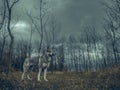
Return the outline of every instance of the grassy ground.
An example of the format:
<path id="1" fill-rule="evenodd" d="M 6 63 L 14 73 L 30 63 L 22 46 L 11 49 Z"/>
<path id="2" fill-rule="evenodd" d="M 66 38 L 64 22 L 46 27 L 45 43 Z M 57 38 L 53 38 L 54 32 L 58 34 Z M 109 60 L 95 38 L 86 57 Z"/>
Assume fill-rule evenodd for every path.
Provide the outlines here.
<path id="1" fill-rule="evenodd" d="M 21 72 L 11 72 L 9 76 L 8 76 L 5 74 L 4 73 L 0 74 L 0 90 L 120 90 L 120 70 L 118 66 L 117 68 L 109 69 L 103 70 L 105 71 L 89 72 L 71 72 L 73 73 L 67 72 L 55 72 L 53 75 L 49 73 L 47 74 L 48 82 L 45 82 L 43 79 L 43 75 L 41 78 L 42 81 L 40 82 L 37 81 L 37 73 L 32 73 L 31 75 L 33 78 L 33 80 L 27 80 L 21 81 Z"/>

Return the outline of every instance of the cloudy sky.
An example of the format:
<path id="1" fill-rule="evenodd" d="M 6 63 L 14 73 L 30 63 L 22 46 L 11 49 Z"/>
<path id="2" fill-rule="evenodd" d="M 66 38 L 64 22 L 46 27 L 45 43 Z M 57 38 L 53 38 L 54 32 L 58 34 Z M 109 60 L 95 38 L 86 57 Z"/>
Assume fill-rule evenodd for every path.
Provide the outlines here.
<path id="1" fill-rule="evenodd" d="M 98 31 L 100 31 L 102 29 L 101 25 L 104 12 L 103 11 L 102 5 L 100 4 L 100 0 L 47 0 L 48 7 L 51 8 L 52 12 L 60 23 L 61 22 L 62 31 L 60 31 L 66 35 L 68 35 L 72 33 L 72 34 L 77 35 L 75 34 L 79 35 L 80 31 L 84 26 L 89 25 L 95 26 Z M 14 15 L 18 16 L 20 19 L 19 18 L 21 25 L 22 23 L 22 27 L 19 29 L 22 31 L 28 30 L 27 29 L 29 25 L 29 21 L 28 19 L 23 12 L 26 8 L 27 11 L 29 11 L 33 10 L 34 11 L 33 8 L 38 6 L 39 5 L 38 1 L 40 0 L 21 0 L 17 6 L 16 6 Z M 34 12 L 36 13 L 38 13 L 39 12 Z M 19 25 L 16 26 L 19 27 Z M 24 26 L 26 25 L 27 27 Z"/>

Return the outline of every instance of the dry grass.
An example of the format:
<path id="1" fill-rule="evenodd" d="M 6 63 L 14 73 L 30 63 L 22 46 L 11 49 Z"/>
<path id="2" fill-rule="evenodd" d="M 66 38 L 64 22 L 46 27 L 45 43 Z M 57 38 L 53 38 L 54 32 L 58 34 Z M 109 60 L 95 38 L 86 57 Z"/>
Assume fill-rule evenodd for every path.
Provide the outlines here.
<path id="1" fill-rule="evenodd" d="M 0 74 L 0 90 L 2 89 L 3 90 L 35 90 L 120 90 L 120 72 L 119 68 L 112 68 L 114 69 L 109 69 L 104 71 L 90 72 L 72 72 L 73 73 L 67 72 L 55 72 L 54 74 L 48 73 L 48 75 L 47 76 L 49 81 L 47 82 L 46 83 L 43 79 L 43 75 L 41 78 L 42 81 L 40 82 L 37 81 L 37 73 L 31 73 L 31 77 L 34 79 L 32 81 L 28 80 L 21 81 L 21 72 L 11 72 L 8 76 L 5 74 L 4 73 Z"/>

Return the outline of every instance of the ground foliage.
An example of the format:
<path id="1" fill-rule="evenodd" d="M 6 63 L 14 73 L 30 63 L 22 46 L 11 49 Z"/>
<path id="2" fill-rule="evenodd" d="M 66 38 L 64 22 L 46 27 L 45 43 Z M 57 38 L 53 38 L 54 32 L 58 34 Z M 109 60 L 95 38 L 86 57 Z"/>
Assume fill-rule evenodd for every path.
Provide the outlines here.
<path id="1" fill-rule="evenodd" d="M 49 81 L 47 82 L 46 83 L 43 79 L 43 75 L 42 74 L 41 81 L 42 82 L 38 82 L 37 79 L 37 73 L 35 72 L 33 73 L 32 71 L 31 75 L 33 78 L 32 80 L 28 80 L 26 79 L 23 81 L 21 81 L 21 75 L 22 73 L 18 71 L 14 72 L 16 71 L 11 72 L 9 75 L 4 74 L 6 73 L 1 73 L 0 76 L 0 90 L 120 90 L 120 67 L 115 67 L 111 69 L 110 68 L 102 71 L 92 72 L 94 71 L 74 72 L 54 72 L 54 74 L 48 73 L 48 75 L 47 76 Z"/>

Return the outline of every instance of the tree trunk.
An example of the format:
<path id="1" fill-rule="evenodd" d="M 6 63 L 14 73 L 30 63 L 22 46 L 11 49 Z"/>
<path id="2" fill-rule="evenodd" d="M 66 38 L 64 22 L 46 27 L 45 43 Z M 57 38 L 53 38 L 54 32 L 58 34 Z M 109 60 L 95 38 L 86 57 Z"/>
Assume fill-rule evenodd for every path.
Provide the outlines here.
<path id="1" fill-rule="evenodd" d="M 14 38 L 12 38 L 10 42 L 8 55 L 9 63 L 9 68 L 8 66 L 10 72 L 11 69 L 12 63 L 12 61 L 13 49 Z"/>
<path id="2" fill-rule="evenodd" d="M 8 74 L 11 68 L 11 66 L 12 62 L 11 64 L 12 59 L 13 47 L 14 40 L 14 36 L 12 34 L 10 26 L 11 24 L 11 9 L 8 9 L 9 14 L 8 12 L 9 15 L 8 16 L 8 20 L 7 29 L 10 37 L 10 41 L 8 53 L 9 64 L 8 65 Z"/>
<path id="3" fill-rule="evenodd" d="M 3 39 L 2 47 L 1 48 L 1 52 L 0 59 L 2 62 L 3 57 L 3 53 L 6 40 L 5 36 Z M 1 65 L 1 61 L 0 63 Z"/>

